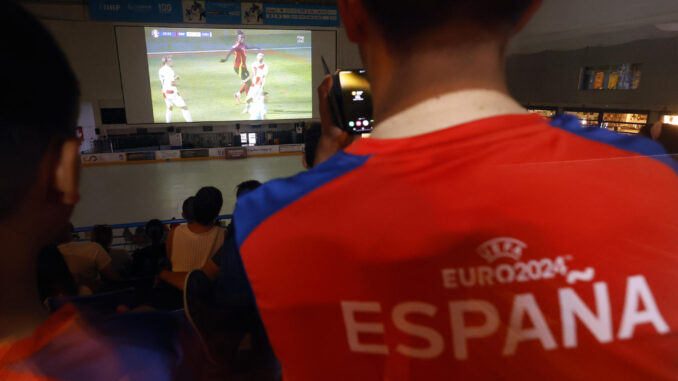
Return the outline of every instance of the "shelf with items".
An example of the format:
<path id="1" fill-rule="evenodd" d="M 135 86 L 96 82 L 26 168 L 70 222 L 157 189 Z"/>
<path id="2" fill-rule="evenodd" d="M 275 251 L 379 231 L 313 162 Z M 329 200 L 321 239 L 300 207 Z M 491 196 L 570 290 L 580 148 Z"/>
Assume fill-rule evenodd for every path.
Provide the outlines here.
<path id="1" fill-rule="evenodd" d="M 643 126 L 647 124 L 648 118 L 648 113 L 631 113 L 615 112 L 617 113 L 605 112 L 603 116 L 601 127 L 622 133 L 629 134 L 637 134 Z"/>

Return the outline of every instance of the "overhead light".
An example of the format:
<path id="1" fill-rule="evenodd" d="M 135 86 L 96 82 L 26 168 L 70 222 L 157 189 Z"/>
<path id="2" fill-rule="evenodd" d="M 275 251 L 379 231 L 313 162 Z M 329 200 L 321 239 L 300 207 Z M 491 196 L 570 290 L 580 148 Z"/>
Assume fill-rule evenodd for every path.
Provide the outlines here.
<path id="1" fill-rule="evenodd" d="M 678 32 L 678 22 L 672 22 L 674 23 L 670 23 L 656 24 L 654 25 L 660 30 L 670 32 Z"/>

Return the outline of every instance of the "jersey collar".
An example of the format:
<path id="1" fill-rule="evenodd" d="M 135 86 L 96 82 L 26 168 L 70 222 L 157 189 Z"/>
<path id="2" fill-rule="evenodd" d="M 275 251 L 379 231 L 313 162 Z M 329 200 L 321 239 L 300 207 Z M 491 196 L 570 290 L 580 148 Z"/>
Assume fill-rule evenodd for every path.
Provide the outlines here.
<path id="1" fill-rule="evenodd" d="M 428 99 L 417 104 L 388 118 L 381 123 L 377 122 L 377 126 L 369 136 L 374 139 L 393 139 L 417 136 L 478 120 L 501 115 L 516 114 L 526 114 L 527 112 L 524 108 L 508 95 L 493 90 L 479 89 L 473 89 L 444 94 L 438 97 Z"/>

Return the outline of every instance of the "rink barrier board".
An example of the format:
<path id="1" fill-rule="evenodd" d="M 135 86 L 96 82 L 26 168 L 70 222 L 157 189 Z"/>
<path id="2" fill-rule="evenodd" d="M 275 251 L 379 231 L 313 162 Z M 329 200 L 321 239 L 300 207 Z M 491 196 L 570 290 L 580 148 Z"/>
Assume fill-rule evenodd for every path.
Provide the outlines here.
<path id="1" fill-rule="evenodd" d="M 165 162 L 205 160 L 239 160 L 251 157 L 261 157 L 284 156 L 298 155 L 302 153 L 303 149 L 303 144 L 289 144 L 287 145 L 257 146 L 249 147 L 244 147 L 247 151 L 246 157 L 242 158 L 227 158 L 225 154 L 226 150 L 240 147 L 228 147 L 199 149 L 149 151 L 122 153 L 81 154 L 81 166 L 88 166 L 114 165 L 125 164 L 141 164 Z M 190 156 L 185 153 L 199 151 L 208 151 L 207 156 L 193 157 L 181 157 L 183 156 Z"/>

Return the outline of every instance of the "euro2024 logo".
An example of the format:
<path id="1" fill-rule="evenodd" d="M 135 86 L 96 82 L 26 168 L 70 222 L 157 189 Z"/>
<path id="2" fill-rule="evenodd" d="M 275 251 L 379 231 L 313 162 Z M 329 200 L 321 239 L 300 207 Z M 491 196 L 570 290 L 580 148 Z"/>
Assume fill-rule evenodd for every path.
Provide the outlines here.
<path id="1" fill-rule="evenodd" d="M 572 255 L 561 255 L 554 258 L 531 259 L 526 261 L 521 261 L 524 251 L 529 247 L 526 243 L 515 238 L 507 237 L 497 237 L 489 240 L 481 244 L 476 250 L 479 256 L 487 262 L 487 266 L 448 268 L 442 270 L 444 287 L 449 288 L 487 286 L 553 279 L 559 276 L 564 277 L 568 284 L 573 284 L 579 281 L 592 281 L 595 275 L 595 269 L 588 267 L 582 271 L 569 269 L 567 262 L 572 260 Z M 510 259 L 501 263 L 494 264 L 501 259 Z"/>

